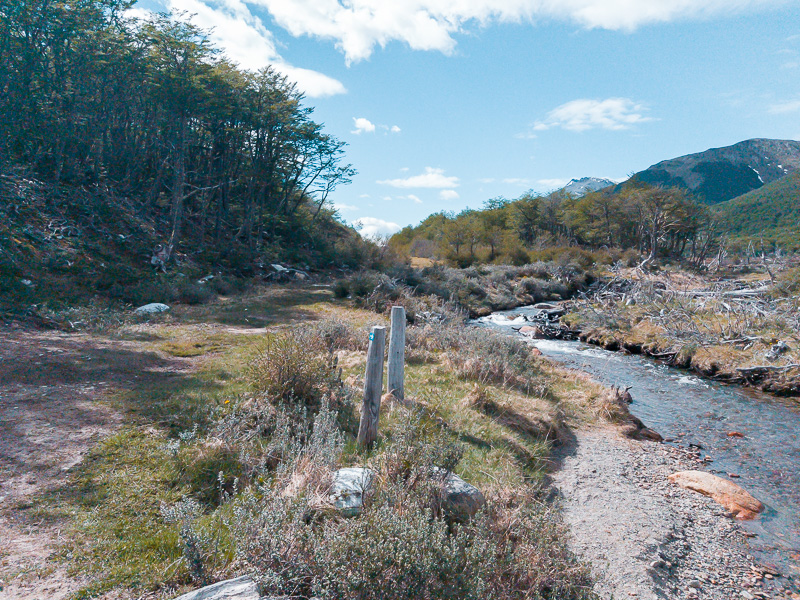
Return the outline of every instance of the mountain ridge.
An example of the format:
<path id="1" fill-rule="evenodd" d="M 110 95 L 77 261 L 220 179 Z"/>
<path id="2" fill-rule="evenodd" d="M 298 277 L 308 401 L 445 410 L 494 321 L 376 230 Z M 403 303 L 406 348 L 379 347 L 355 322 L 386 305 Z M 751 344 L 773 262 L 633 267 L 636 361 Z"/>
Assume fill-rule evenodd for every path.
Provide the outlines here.
<path id="1" fill-rule="evenodd" d="M 633 175 L 627 182 L 682 187 L 707 204 L 715 204 L 735 198 L 766 185 L 800 169 L 800 141 L 753 138 L 728 146 L 714 148 L 661 161 Z"/>

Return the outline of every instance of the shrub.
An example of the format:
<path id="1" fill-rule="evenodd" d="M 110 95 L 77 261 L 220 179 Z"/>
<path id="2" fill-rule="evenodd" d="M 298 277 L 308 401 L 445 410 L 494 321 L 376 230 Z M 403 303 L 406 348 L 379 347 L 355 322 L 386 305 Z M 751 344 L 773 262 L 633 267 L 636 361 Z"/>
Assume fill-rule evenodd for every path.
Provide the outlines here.
<path id="1" fill-rule="evenodd" d="M 487 508 L 466 524 L 452 523 L 438 510 L 435 501 L 441 492 L 441 482 L 430 476 L 432 465 L 452 466 L 459 456 L 458 449 L 439 429 L 434 430 L 410 413 L 389 440 L 374 491 L 366 497 L 360 516 L 344 520 L 318 508 L 328 483 L 317 461 L 332 469 L 331 457 L 342 456 L 329 416 L 324 426 L 314 425 L 322 434 L 297 448 L 296 459 L 260 490 L 244 493 L 234 504 L 230 525 L 238 542 L 238 554 L 267 595 L 344 600 L 481 599 L 543 598 L 576 599 L 591 598 L 589 574 L 566 549 L 564 531 L 557 514 L 542 501 L 542 494 L 534 487 L 522 494 L 491 498 Z"/>
<path id="2" fill-rule="evenodd" d="M 178 299 L 181 303 L 192 305 L 204 304 L 212 300 L 215 296 L 213 289 L 207 284 L 202 284 L 195 282 L 190 282 L 182 285 L 179 289 Z"/>
<path id="3" fill-rule="evenodd" d="M 249 382 L 255 391 L 280 404 L 296 404 L 313 407 L 318 406 L 322 397 L 336 382 L 336 366 L 331 356 L 325 355 L 318 336 L 308 329 L 298 329 L 290 332 L 280 333 L 269 337 L 249 366 L 248 373 Z"/>
<path id="4" fill-rule="evenodd" d="M 347 298 L 350 294 L 349 286 L 346 280 L 339 280 L 335 282 L 333 288 L 333 292 L 335 297 L 341 299 Z"/>

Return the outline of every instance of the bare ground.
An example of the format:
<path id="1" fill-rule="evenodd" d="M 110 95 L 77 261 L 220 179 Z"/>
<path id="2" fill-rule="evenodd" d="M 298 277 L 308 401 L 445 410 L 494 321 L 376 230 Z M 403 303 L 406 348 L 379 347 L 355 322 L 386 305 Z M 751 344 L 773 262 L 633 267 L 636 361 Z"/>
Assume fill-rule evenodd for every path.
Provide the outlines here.
<path id="1" fill-rule="evenodd" d="M 107 400 L 112 394 L 144 384 L 168 379 L 187 369 L 187 361 L 167 358 L 141 348 L 141 344 L 93 336 L 10 328 L 0 331 L 0 590 L 5 600 L 60 600 L 87 583 L 80 578 L 70 577 L 54 557 L 64 523 L 38 521 L 27 513 L 34 495 L 64 486 L 70 468 L 78 464 L 93 444 L 117 430 L 125 416 Z"/>
<path id="2" fill-rule="evenodd" d="M 725 510 L 710 499 L 672 484 L 666 477 L 673 472 L 698 467 L 682 450 L 663 444 L 633 441 L 621 437 L 610 427 L 578 430 L 571 443 L 566 444 L 555 457 L 557 468 L 553 477 L 562 498 L 565 519 L 572 531 L 571 546 L 576 553 L 591 564 L 597 581 L 596 590 L 602 599 L 640 598 L 645 600 L 682 599 L 724 600 L 761 597 L 770 598 L 795 597 L 783 595 L 770 581 L 753 581 L 753 558 L 748 553 L 746 534 L 737 522 L 727 517 Z"/>

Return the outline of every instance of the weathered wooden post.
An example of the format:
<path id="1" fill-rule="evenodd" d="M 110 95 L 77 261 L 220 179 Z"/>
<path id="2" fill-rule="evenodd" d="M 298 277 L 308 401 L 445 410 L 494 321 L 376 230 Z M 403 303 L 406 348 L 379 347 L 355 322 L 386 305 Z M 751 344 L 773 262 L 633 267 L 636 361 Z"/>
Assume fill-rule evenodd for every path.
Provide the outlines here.
<path id="1" fill-rule="evenodd" d="M 404 359 L 406 318 L 404 306 L 393 306 L 391 312 L 391 325 L 388 358 L 387 383 L 387 391 L 400 400 L 404 399 Z"/>
<path id="2" fill-rule="evenodd" d="M 383 363 L 385 344 L 385 327 L 377 326 L 371 328 L 365 373 L 364 394 L 359 429 L 357 437 L 358 446 L 365 447 L 371 446 L 377 438 L 381 396 L 383 383 Z"/>

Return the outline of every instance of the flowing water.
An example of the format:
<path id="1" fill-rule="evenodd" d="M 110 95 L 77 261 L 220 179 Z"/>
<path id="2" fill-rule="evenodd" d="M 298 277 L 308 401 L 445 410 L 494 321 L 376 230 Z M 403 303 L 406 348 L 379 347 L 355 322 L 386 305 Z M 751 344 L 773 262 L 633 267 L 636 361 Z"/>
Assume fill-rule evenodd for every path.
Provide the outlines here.
<path id="1" fill-rule="evenodd" d="M 713 461 L 700 468 L 736 482 L 761 501 L 767 509 L 755 520 L 742 525 L 756 536 L 750 540 L 750 546 L 759 560 L 776 564 L 784 574 L 792 574 L 795 580 L 800 579 L 800 404 L 793 400 L 783 400 L 737 386 L 712 382 L 643 357 L 607 351 L 578 342 L 546 340 L 533 340 L 533 344 L 545 355 L 564 365 L 587 372 L 604 384 L 629 388 L 634 401 L 630 406 L 631 412 L 673 444 L 686 447 L 691 443 L 702 447 L 702 455 Z M 536 309 L 525 307 L 512 311 L 500 312 L 478 320 L 478 324 L 514 333 L 512 326 L 518 327 L 526 322 L 522 315 L 537 313 Z M 733 432 L 744 434 L 742 438 L 728 436 Z"/>

